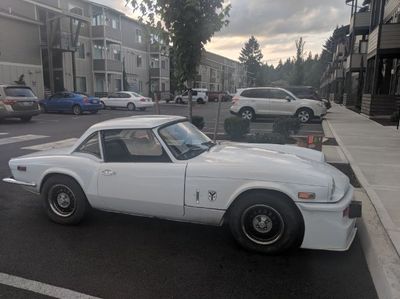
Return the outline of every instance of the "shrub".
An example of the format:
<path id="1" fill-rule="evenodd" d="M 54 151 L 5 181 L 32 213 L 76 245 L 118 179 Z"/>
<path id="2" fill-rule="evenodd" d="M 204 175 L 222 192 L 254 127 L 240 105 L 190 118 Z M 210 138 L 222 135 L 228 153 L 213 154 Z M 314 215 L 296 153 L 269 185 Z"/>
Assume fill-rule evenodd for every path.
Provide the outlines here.
<path id="1" fill-rule="evenodd" d="M 287 143 L 287 138 L 283 135 L 279 133 L 256 133 L 251 135 L 246 138 L 246 141 L 250 143 L 266 143 L 279 144 L 283 144 Z"/>
<path id="2" fill-rule="evenodd" d="M 244 136 L 246 134 L 249 132 L 250 124 L 249 120 L 247 120 L 237 117 L 230 117 L 225 119 L 224 124 L 224 128 L 226 133 L 230 138 L 232 140 L 241 140 Z"/>
<path id="3" fill-rule="evenodd" d="M 200 116 L 192 116 L 192 124 L 195 126 L 200 130 L 202 130 L 204 127 L 205 126 L 204 117 Z"/>
<path id="4" fill-rule="evenodd" d="M 399 120 L 399 112 L 397 111 L 398 112 L 394 112 L 391 116 L 390 120 L 392 121 L 390 122 L 398 122 Z"/>
<path id="5" fill-rule="evenodd" d="M 279 118 L 274 122 L 273 127 L 273 131 L 274 133 L 278 133 L 286 137 L 290 136 L 291 132 L 292 133 L 296 134 L 299 130 L 301 125 L 300 121 L 296 118 Z"/>

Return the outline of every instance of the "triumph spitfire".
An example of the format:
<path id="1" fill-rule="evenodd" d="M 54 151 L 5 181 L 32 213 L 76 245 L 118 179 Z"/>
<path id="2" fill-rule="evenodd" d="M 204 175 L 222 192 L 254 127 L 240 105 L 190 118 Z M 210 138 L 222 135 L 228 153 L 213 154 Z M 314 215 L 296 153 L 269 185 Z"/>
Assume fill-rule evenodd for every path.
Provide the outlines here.
<path id="1" fill-rule="evenodd" d="M 353 201 L 353 189 L 347 176 L 326 163 L 322 153 L 313 150 L 292 146 L 267 144 L 215 143 L 184 118 L 176 116 L 134 116 L 101 122 L 89 128 L 73 147 L 40 152 L 12 159 L 8 162 L 13 176 L 2 180 L 9 183 L 18 184 L 35 193 L 40 194 L 46 211 L 51 220 L 63 224 L 76 224 L 82 220 L 90 208 L 179 221 L 215 225 L 229 224 L 233 236 L 244 248 L 268 254 L 278 253 L 296 247 L 331 250 L 348 250 L 356 234 L 356 218 L 362 216 L 360 203 Z"/>

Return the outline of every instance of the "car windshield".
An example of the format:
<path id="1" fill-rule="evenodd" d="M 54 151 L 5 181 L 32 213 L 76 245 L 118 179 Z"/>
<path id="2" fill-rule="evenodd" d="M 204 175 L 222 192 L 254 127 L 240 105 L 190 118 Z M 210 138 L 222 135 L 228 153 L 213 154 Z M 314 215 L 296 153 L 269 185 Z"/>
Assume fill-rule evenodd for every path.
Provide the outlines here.
<path id="1" fill-rule="evenodd" d="M 215 145 L 208 137 L 199 130 L 192 124 L 186 121 L 187 122 L 183 122 L 175 123 L 160 129 L 159 133 L 161 137 L 167 145 L 170 150 L 177 160 L 187 160 L 195 157 L 208 150 Z"/>
<path id="2" fill-rule="evenodd" d="M 5 89 L 5 93 L 7 96 L 14 97 L 35 97 L 35 96 L 31 89 L 27 87 L 8 87 L 6 88 Z"/>
<path id="3" fill-rule="evenodd" d="M 139 94 L 134 92 L 131 92 L 131 94 L 135 97 L 141 97 L 143 96 Z"/>

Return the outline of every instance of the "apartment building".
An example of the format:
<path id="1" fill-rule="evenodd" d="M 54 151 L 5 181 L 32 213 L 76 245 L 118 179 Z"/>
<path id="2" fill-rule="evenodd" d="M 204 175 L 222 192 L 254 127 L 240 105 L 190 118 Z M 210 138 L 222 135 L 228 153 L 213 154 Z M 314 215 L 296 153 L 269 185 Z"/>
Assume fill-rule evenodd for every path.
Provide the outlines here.
<path id="1" fill-rule="evenodd" d="M 243 88 L 247 86 L 247 73 L 244 65 L 234 60 L 206 51 L 202 56 L 194 86 L 197 88 L 206 88 L 210 91 L 216 91 L 235 92 L 239 88 Z"/>
<path id="2" fill-rule="evenodd" d="M 127 89 L 148 95 L 154 91 L 169 90 L 169 57 L 168 48 L 151 35 L 146 26 L 116 10 L 96 3 L 84 0 L 1 0 L 0 5 L 0 64 L 0 82 L 13 84 L 22 74 L 27 85 L 31 86 L 39 97 L 44 96 L 45 90 L 52 93 L 62 90 L 75 90 L 100 95 L 119 90 Z M 13 30 L 3 30 L 8 27 Z"/>
<path id="3" fill-rule="evenodd" d="M 321 89 L 323 94 L 327 95 L 332 99 L 349 107 L 369 116 L 385 116 L 390 115 L 397 110 L 400 104 L 400 0 L 345 0 L 346 4 L 352 9 L 348 34 L 340 42 L 343 46 L 338 44 L 336 52 L 332 53 L 332 62 L 328 65 L 321 82 Z M 344 60 L 340 55 L 344 51 Z M 340 81 L 343 73 L 344 81 Z"/>

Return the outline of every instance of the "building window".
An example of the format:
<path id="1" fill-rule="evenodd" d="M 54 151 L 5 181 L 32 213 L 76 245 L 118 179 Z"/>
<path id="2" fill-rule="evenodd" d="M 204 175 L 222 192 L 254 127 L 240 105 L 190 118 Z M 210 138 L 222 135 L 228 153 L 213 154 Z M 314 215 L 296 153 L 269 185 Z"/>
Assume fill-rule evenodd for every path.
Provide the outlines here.
<path id="1" fill-rule="evenodd" d="M 121 79 L 115 79 L 115 86 L 114 91 L 120 91 L 121 89 Z"/>
<path id="2" fill-rule="evenodd" d="M 83 16 L 84 15 L 83 12 L 83 8 L 81 7 L 79 7 L 74 4 L 69 3 L 68 8 L 70 12 L 75 14 Z"/>
<path id="3" fill-rule="evenodd" d="M 110 17 L 109 25 L 114 29 L 118 29 L 120 28 L 120 24 L 119 19 L 118 17 Z"/>
<path id="4" fill-rule="evenodd" d="M 85 59 L 85 47 L 84 43 L 78 42 L 77 44 L 77 48 L 76 52 L 77 54 L 77 58 L 84 59 Z"/>
<path id="5" fill-rule="evenodd" d="M 143 56 L 139 55 L 137 57 L 137 67 L 140 68 L 142 67 L 142 57 Z"/>
<path id="6" fill-rule="evenodd" d="M 92 18 L 92 25 L 95 26 L 101 26 L 105 24 L 104 19 L 105 21 L 105 18 L 103 14 L 97 14 L 99 15 L 94 15 Z"/>
<path id="7" fill-rule="evenodd" d="M 86 77 L 76 77 L 76 89 L 77 89 L 76 91 L 82 92 L 86 92 L 87 90 L 86 81 Z"/>
<path id="8" fill-rule="evenodd" d="M 143 82 L 141 81 L 138 82 L 139 84 L 138 83 L 139 93 L 142 93 L 143 91 Z"/>
<path id="9" fill-rule="evenodd" d="M 121 51 L 118 49 L 114 48 L 113 51 L 113 59 L 116 60 L 121 61 Z"/>
<path id="10" fill-rule="evenodd" d="M 166 89 L 166 85 L 163 81 L 161 84 L 161 90 L 163 93 Z"/>
<path id="11" fill-rule="evenodd" d="M 105 80 L 102 78 L 96 77 L 96 92 L 104 92 L 105 90 L 104 88 L 105 84 Z"/>
<path id="12" fill-rule="evenodd" d="M 104 46 L 102 41 L 95 41 L 93 45 L 93 59 L 104 59 Z"/>
<path id="13" fill-rule="evenodd" d="M 140 29 L 136 29 L 136 40 L 138 43 L 142 43 L 142 30 Z"/>
<path id="14" fill-rule="evenodd" d="M 150 67 L 153 68 L 159 68 L 159 58 L 157 57 L 151 57 Z"/>
<path id="15" fill-rule="evenodd" d="M 163 60 L 161 62 L 161 67 L 162 69 L 166 69 L 166 62 L 167 61 Z"/>

